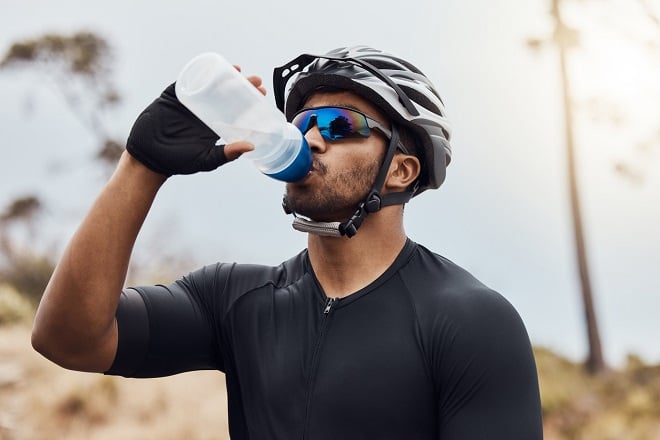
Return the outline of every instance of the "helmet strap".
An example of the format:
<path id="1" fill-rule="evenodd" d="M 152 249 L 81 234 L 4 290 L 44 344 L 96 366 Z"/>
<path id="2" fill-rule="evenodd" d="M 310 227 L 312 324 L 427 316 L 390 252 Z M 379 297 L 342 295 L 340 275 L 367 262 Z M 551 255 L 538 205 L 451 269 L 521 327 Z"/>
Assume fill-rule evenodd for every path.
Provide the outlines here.
<path id="1" fill-rule="evenodd" d="M 380 193 L 386 180 L 390 165 L 395 154 L 399 143 L 399 134 L 397 128 L 393 124 L 392 133 L 386 153 L 377 176 L 368 195 L 355 212 L 348 220 L 342 223 L 338 222 L 318 222 L 301 217 L 288 208 L 286 195 L 283 200 L 283 208 L 287 214 L 294 214 L 293 228 L 300 231 L 325 236 L 342 236 L 353 237 L 368 215 L 379 211 L 382 207 L 407 203 L 413 197 L 413 191 L 409 191 L 387 194 Z"/>

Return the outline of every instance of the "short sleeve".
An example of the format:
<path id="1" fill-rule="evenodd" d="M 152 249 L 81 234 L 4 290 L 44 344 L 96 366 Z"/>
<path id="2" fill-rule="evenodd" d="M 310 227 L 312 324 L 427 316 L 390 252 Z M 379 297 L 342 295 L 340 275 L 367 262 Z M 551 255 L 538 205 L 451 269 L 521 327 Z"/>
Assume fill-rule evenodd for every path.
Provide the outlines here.
<path id="1" fill-rule="evenodd" d="M 523 323 L 519 315 L 508 301 L 496 292 L 483 288 L 464 293 L 445 324 L 440 344 L 436 346 L 435 368 L 436 380 L 440 384 L 439 403 L 439 438 L 446 440 L 490 439 L 515 440 L 542 440 L 542 423 L 537 372 L 530 341 Z"/>
<path id="2" fill-rule="evenodd" d="M 216 329 L 222 324 L 216 322 L 214 310 L 204 300 L 213 296 L 213 292 L 198 292 L 201 283 L 191 279 L 192 275 L 168 285 L 147 286 L 126 289 L 122 292 L 116 314 L 118 326 L 118 349 L 113 364 L 106 374 L 130 377 L 162 377 L 187 371 L 209 369 L 223 369 L 219 340 Z"/>

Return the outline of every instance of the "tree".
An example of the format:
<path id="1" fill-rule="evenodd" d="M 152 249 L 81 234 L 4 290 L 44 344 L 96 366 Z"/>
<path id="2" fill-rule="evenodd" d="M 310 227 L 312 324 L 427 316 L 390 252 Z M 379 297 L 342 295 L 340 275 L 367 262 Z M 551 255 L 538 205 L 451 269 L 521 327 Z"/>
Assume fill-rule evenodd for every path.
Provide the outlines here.
<path id="1" fill-rule="evenodd" d="M 608 45 L 601 41 L 599 46 L 607 53 L 607 64 L 599 63 L 596 76 L 607 78 L 609 74 L 622 69 L 637 72 L 650 68 L 659 68 L 660 38 L 660 2 L 651 0 L 638 0 L 634 2 L 579 0 L 550 0 L 550 10 L 554 25 L 554 33 L 550 39 L 530 39 L 527 45 L 536 50 L 549 42 L 557 49 L 560 75 L 565 126 L 565 138 L 570 202 L 574 233 L 576 254 L 589 346 L 589 352 L 586 362 L 587 371 L 597 373 L 607 370 L 602 351 L 589 269 L 588 254 L 582 217 L 578 174 L 579 168 L 576 163 L 576 145 L 574 134 L 578 114 L 591 116 L 594 127 L 600 133 L 620 134 L 625 132 L 625 140 L 621 143 L 620 158 L 612 161 L 612 168 L 616 174 L 630 182 L 640 184 L 644 182 L 644 166 L 651 166 L 651 151 L 660 149 L 660 127 L 656 126 L 637 131 L 632 128 L 640 119 L 640 114 L 658 113 L 646 105 L 628 96 L 624 100 L 620 94 L 613 93 L 616 86 L 631 86 L 637 78 L 614 75 L 602 83 L 607 85 L 606 89 L 591 88 L 590 93 L 598 93 L 598 97 L 581 96 L 584 102 L 579 102 L 574 95 L 573 79 L 569 67 L 569 54 L 577 66 L 588 67 L 581 55 L 588 55 L 585 45 L 595 49 L 593 33 L 589 34 L 587 28 L 607 30 Z M 644 99 L 660 102 L 660 88 L 643 82 L 647 86 L 643 90 Z M 575 25 L 569 26 L 563 13 L 568 6 L 573 7 L 570 11 L 582 13 L 581 21 L 574 15 Z M 644 56 L 644 63 L 634 64 L 625 55 L 633 52 Z M 611 43 L 626 48 L 626 52 L 614 52 Z M 642 90 L 638 84 L 634 84 L 636 90 Z M 583 117 L 580 123 L 589 124 Z"/>
<path id="2" fill-rule="evenodd" d="M 105 39 L 95 33 L 82 31 L 69 35 L 47 34 L 36 38 L 19 41 L 12 44 L 0 63 L 0 69 L 25 69 L 45 75 L 61 94 L 68 107 L 81 123 L 97 140 L 97 157 L 107 163 L 115 164 L 124 148 L 122 144 L 110 136 L 105 125 L 105 112 L 118 104 L 120 98 L 112 79 L 112 55 L 110 46 Z"/>
<path id="3" fill-rule="evenodd" d="M 574 132 L 573 103 L 567 65 L 567 52 L 578 45 L 579 36 L 577 30 L 571 28 L 565 24 L 562 18 L 560 0 L 552 0 L 551 11 L 555 26 L 552 41 L 557 46 L 559 54 L 559 64 L 564 115 L 566 156 L 568 172 L 569 201 L 571 209 L 575 246 L 576 258 L 578 269 L 589 350 L 585 365 L 587 370 L 593 374 L 601 373 L 606 370 L 594 301 L 588 259 L 587 249 L 582 216 L 577 174 Z M 539 39 L 534 39 L 527 42 L 531 47 L 537 48 L 543 43 Z"/>
<path id="4" fill-rule="evenodd" d="M 112 80 L 111 69 L 112 56 L 109 44 L 102 37 L 90 32 L 80 32 L 70 35 L 47 34 L 36 38 L 19 41 L 12 44 L 0 62 L 0 70 L 21 69 L 39 73 L 47 78 L 61 95 L 67 106 L 85 129 L 93 135 L 97 143 L 96 157 L 106 164 L 115 164 L 125 147 L 110 136 L 105 124 L 105 112 L 118 104 L 120 99 Z M 54 262 L 51 257 L 33 248 L 18 245 L 17 231 L 27 231 L 28 242 L 34 242 L 35 229 L 33 224 L 45 205 L 35 194 L 26 194 L 13 199 L 0 216 L 0 282 L 8 283 L 37 303 L 54 269 Z"/>
<path id="5" fill-rule="evenodd" d="M 606 366 L 602 349 L 600 334 L 594 303 L 592 286 L 589 268 L 577 178 L 577 173 L 575 157 L 575 147 L 573 131 L 573 121 L 571 91 L 567 68 L 566 52 L 577 44 L 577 31 L 569 27 L 563 22 L 560 7 L 560 0 L 552 0 L 552 14 L 555 21 L 555 27 L 554 40 L 558 47 L 565 119 L 565 136 L 569 186 L 569 193 L 573 224 L 578 267 L 589 348 L 586 364 L 587 370 L 591 373 L 600 373 L 606 370 Z"/>
<path id="6" fill-rule="evenodd" d="M 10 230 L 12 226 L 22 225 L 27 229 L 29 242 L 34 238 L 34 223 L 42 209 L 42 202 L 34 195 L 15 199 L 0 216 L 0 257 L 2 257 L 2 264 L 0 264 L 0 284 L 5 283 L 11 285 L 19 292 L 25 295 L 34 305 L 38 302 L 54 268 L 54 262 L 49 257 L 17 245 L 16 240 L 12 240 Z"/>
<path id="7" fill-rule="evenodd" d="M 20 69 L 31 74 L 39 74 L 40 83 L 45 78 L 62 97 L 67 107 L 80 123 L 95 139 L 96 158 L 103 164 L 114 167 L 125 147 L 125 143 L 114 139 L 107 128 L 106 121 L 110 120 L 109 111 L 116 109 L 121 100 L 114 83 L 112 71 L 113 59 L 110 44 L 102 37 L 93 32 L 81 31 L 70 35 L 48 34 L 15 42 L 9 48 L 0 61 L 0 70 Z M 28 239 L 28 246 L 18 246 L 20 232 L 26 232 L 29 239 L 35 235 L 34 221 L 45 206 L 44 202 L 34 194 L 24 194 L 9 203 L 4 212 L 0 212 L 0 280 L 12 285 L 20 292 L 38 301 L 52 273 L 54 262 L 51 256 L 30 245 L 41 240 Z M 160 244 L 155 251 L 142 261 L 134 255 L 128 273 L 161 272 L 181 273 L 189 255 L 178 252 L 173 257 Z"/>

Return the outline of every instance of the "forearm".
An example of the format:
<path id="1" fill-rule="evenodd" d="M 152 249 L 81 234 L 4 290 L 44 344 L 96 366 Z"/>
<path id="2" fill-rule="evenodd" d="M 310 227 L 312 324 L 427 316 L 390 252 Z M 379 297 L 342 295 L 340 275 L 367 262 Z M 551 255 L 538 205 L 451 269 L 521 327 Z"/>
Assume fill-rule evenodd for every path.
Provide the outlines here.
<path id="1" fill-rule="evenodd" d="M 114 316 L 135 240 L 158 190 L 166 178 L 147 169 L 125 152 L 115 172 L 97 199 L 70 242 L 53 274 L 37 311 L 32 338 L 34 347 L 46 357 L 66 368 L 89 371 L 106 371 L 114 358 L 117 342 L 117 330 Z"/>

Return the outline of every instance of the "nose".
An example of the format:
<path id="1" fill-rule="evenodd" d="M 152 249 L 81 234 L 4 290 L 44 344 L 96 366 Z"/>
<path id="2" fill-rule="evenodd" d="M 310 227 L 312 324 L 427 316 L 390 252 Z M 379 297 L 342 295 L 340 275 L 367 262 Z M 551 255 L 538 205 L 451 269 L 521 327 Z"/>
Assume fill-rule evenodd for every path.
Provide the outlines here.
<path id="1" fill-rule="evenodd" d="M 313 153 L 321 154 L 325 152 L 327 148 L 326 141 L 321 134 L 316 124 L 314 124 L 304 135 Z"/>

